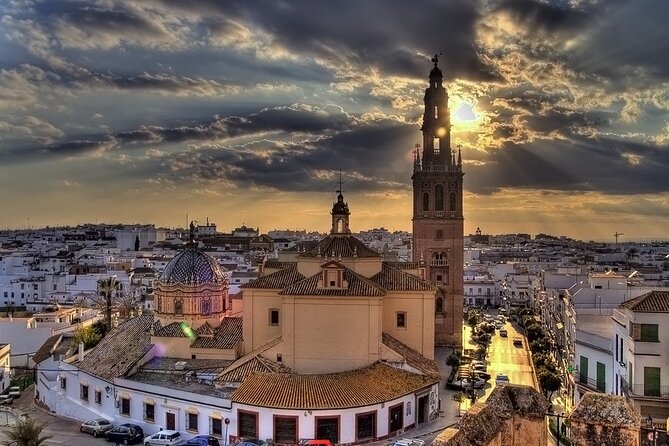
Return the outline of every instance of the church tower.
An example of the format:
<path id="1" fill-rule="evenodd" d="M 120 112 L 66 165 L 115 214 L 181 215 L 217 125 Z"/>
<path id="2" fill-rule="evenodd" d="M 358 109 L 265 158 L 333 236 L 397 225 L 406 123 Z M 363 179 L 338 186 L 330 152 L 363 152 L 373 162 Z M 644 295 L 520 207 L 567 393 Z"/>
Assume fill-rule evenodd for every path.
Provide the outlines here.
<path id="1" fill-rule="evenodd" d="M 422 153 L 416 149 L 413 174 L 413 260 L 423 262 L 426 269 L 426 278 L 440 288 L 435 303 L 435 344 L 462 346 L 463 296 L 463 259 L 464 255 L 463 178 L 461 154 L 452 150 L 450 140 L 451 128 L 447 93 L 442 84 L 443 76 L 438 66 L 438 55 L 431 60 L 435 63 L 429 75 L 429 86 L 425 91 L 423 124 L 421 128 L 423 136 Z"/>

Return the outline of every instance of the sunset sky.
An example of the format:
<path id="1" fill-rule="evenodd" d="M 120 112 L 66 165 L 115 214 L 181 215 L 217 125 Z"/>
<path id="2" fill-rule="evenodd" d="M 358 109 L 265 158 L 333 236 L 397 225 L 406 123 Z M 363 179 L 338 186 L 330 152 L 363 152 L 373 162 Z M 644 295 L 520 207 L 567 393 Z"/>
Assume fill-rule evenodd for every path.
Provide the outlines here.
<path id="1" fill-rule="evenodd" d="M 626 233 L 621 241 L 669 237 L 669 0 L 588 0 L 332 1 L 166 0 L 118 1 L 6 0 L 0 4 L 0 229 L 94 222 L 151 223 L 166 227 L 184 226 L 187 217 L 203 222 L 208 218 L 226 232 L 243 223 L 268 231 L 274 229 L 327 230 L 340 168 L 354 232 L 381 226 L 391 230 L 411 230 L 412 149 L 419 140 L 423 95 L 433 55 L 439 52 L 453 116 L 453 146 L 461 145 L 465 175 L 465 235 L 480 227 L 484 233 L 539 232 L 612 242 L 615 231 Z"/>

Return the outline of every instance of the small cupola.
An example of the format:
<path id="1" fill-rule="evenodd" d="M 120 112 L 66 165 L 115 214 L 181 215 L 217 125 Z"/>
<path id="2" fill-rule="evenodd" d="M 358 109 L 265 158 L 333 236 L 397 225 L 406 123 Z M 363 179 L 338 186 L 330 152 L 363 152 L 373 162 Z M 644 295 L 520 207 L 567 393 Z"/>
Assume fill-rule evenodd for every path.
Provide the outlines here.
<path id="1" fill-rule="evenodd" d="M 348 289 L 348 283 L 345 279 L 345 267 L 340 263 L 336 261 L 330 261 L 321 265 L 321 277 L 319 278 L 317 287 L 320 289 Z"/>
<path id="2" fill-rule="evenodd" d="M 338 190 L 337 202 L 334 203 L 331 214 L 332 216 L 332 225 L 331 234 L 336 235 L 350 234 L 351 232 L 349 226 L 349 219 L 350 213 L 348 205 L 344 200 L 341 190 Z"/>

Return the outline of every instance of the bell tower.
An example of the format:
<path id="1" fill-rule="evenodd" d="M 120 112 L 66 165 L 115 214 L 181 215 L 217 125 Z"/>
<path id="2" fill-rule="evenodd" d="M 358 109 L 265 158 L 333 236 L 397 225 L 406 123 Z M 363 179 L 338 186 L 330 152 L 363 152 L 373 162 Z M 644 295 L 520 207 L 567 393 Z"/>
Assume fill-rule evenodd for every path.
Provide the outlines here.
<path id="1" fill-rule="evenodd" d="M 416 147 L 412 179 L 413 185 L 413 261 L 425 262 L 426 278 L 439 288 L 435 304 L 435 344 L 462 346 L 464 233 L 463 200 L 463 178 L 461 153 L 451 149 L 451 128 L 448 104 L 448 93 L 442 84 L 443 76 L 438 64 L 438 54 L 431 61 L 435 64 L 429 75 L 429 87 L 425 90 L 423 123 L 421 130 L 423 135 L 422 152 Z"/>

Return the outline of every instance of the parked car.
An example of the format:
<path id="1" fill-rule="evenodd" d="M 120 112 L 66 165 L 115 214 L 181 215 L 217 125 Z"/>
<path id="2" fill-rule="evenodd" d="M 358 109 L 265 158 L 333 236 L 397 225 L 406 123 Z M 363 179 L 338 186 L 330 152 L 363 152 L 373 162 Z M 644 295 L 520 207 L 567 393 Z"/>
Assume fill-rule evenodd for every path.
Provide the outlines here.
<path id="1" fill-rule="evenodd" d="M 471 363 L 471 370 L 476 371 L 485 371 L 487 370 L 487 366 L 485 363 L 478 361 L 476 361 Z"/>
<path id="2" fill-rule="evenodd" d="M 220 446 L 219 440 L 216 437 L 208 435 L 198 435 L 186 441 L 185 445 L 190 446 Z"/>
<path id="3" fill-rule="evenodd" d="M 488 381 L 491 379 L 491 374 L 485 371 L 475 371 L 472 373 L 472 377 L 481 379 L 487 382 Z"/>
<path id="4" fill-rule="evenodd" d="M 496 377 L 496 385 L 500 385 L 509 383 L 510 381 L 508 377 L 505 373 L 498 373 Z"/>
<path id="5" fill-rule="evenodd" d="M 408 438 L 404 438 L 402 439 L 396 440 L 393 444 L 393 446 L 424 446 L 425 444 L 424 440 L 420 439 Z"/>
<path id="6" fill-rule="evenodd" d="M 513 345 L 518 347 L 522 347 L 523 345 L 522 338 L 520 337 L 514 337 L 513 340 Z"/>
<path id="7" fill-rule="evenodd" d="M 269 446 L 269 443 L 263 440 L 259 439 L 255 439 L 251 438 L 253 439 L 245 439 L 241 442 L 236 445 L 237 446 Z M 304 440 L 307 441 L 313 441 L 311 440 Z"/>
<path id="8" fill-rule="evenodd" d="M 21 391 L 19 386 L 11 386 L 8 393 L 9 396 L 15 399 L 19 398 L 21 394 Z"/>
<path id="9" fill-rule="evenodd" d="M 12 405 L 13 401 L 13 399 L 11 396 L 7 395 L 0 395 L 0 405 Z"/>
<path id="10" fill-rule="evenodd" d="M 140 426 L 133 424 L 126 423 L 113 428 L 105 433 L 105 439 L 108 441 L 113 441 L 117 443 L 122 443 L 126 445 L 134 443 L 141 442 L 144 437 L 144 432 Z"/>
<path id="11" fill-rule="evenodd" d="M 151 435 L 146 437 L 143 442 L 145 446 L 172 446 L 180 444 L 184 441 L 180 433 L 180 432 L 172 430 L 163 430 Z"/>
<path id="12" fill-rule="evenodd" d="M 458 390 L 469 389 L 473 388 L 478 389 L 485 387 L 486 381 L 480 378 L 458 378 L 446 384 L 447 388 Z"/>
<path id="13" fill-rule="evenodd" d="M 506 329 L 500 329 L 499 331 L 499 335 L 502 337 L 508 337 L 508 333 Z"/>
<path id="14" fill-rule="evenodd" d="M 81 424 L 80 429 L 81 432 L 92 434 L 95 437 L 97 437 L 112 429 L 113 427 L 112 423 L 105 419 L 100 418 L 98 419 L 93 419 L 85 422 Z"/>

